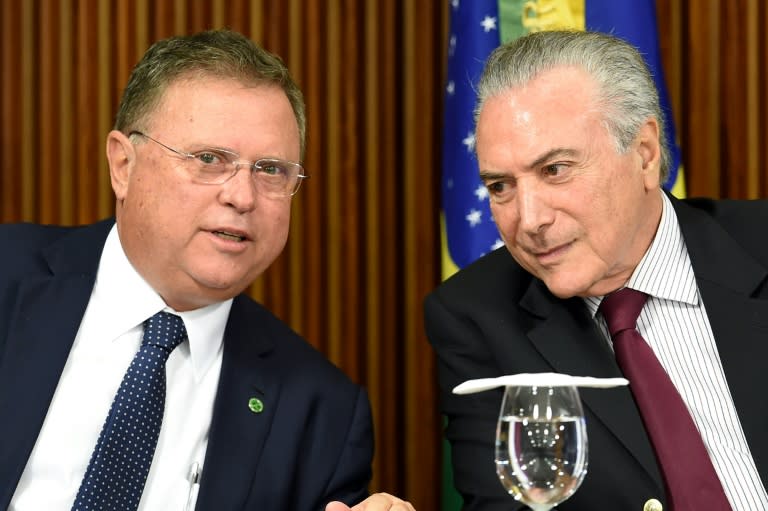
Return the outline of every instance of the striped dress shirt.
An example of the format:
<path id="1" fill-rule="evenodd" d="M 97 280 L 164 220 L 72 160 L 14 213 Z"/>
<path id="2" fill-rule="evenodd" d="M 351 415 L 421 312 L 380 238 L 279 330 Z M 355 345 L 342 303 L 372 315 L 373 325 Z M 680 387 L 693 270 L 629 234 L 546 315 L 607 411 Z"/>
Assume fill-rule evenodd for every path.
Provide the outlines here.
<path id="1" fill-rule="evenodd" d="M 638 319 L 638 330 L 647 341 L 682 397 L 703 439 L 728 498 L 735 511 L 768 510 L 768 496 L 758 473 L 734 406 L 703 301 L 698 289 L 689 256 L 671 201 L 663 194 L 663 210 L 660 224 L 653 242 L 628 282 L 626 286 L 650 295 Z M 611 345 L 610 336 L 604 318 L 597 311 L 603 296 L 585 298 L 586 303 L 607 342 Z"/>

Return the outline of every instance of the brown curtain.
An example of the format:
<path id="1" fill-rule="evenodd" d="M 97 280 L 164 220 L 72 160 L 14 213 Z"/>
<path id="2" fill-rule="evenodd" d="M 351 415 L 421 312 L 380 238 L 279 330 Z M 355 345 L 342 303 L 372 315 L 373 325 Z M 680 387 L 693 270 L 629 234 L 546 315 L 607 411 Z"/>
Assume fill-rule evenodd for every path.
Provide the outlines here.
<path id="1" fill-rule="evenodd" d="M 768 198 L 768 35 L 768 4 L 762 0 L 657 0 L 658 18 L 665 70 L 682 151 L 688 196 L 708 196 L 720 198 Z"/>
<path id="2" fill-rule="evenodd" d="M 439 282 L 440 246 L 438 236 L 441 112 L 448 11 L 448 0 L 5 0 L 0 7 L 0 94 L 2 150 L 0 161 L 0 222 L 86 223 L 112 215 L 113 204 L 103 147 L 122 88 L 134 64 L 151 42 L 166 36 L 225 26 L 240 31 L 282 56 L 305 92 L 308 109 L 308 149 L 305 162 L 311 176 L 294 200 L 294 214 L 289 245 L 270 270 L 251 287 L 251 294 L 277 313 L 358 382 L 367 387 L 374 408 L 377 446 L 372 490 L 386 490 L 408 498 L 421 510 L 439 510 L 440 424 L 434 381 L 434 359 L 422 331 L 421 298 Z M 766 74 L 768 67 L 768 10 L 762 0 L 657 0 L 663 56 L 684 160 L 689 195 L 742 198 L 768 197 L 768 178 L 762 162 L 768 161 Z"/>

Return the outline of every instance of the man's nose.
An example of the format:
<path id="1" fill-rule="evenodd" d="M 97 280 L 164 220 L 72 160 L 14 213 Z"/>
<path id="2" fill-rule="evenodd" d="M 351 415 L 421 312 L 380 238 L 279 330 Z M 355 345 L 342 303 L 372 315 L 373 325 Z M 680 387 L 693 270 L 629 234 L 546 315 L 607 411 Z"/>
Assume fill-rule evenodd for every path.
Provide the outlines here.
<path id="1" fill-rule="evenodd" d="M 548 225 L 552 223 L 554 219 L 554 211 L 549 203 L 546 191 L 542 187 L 540 183 L 532 182 L 518 182 L 517 201 L 519 220 L 519 228 L 528 234 L 538 234 Z"/>
<path id="2" fill-rule="evenodd" d="M 242 164 L 238 164 L 237 172 L 227 181 L 221 185 L 222 189 L 220 195 L 222 201 L 230 205 L 240 212 L 246 212 L 251 210 L 255 207 L 257 191 L 255 182 L 252 175 L 252 166 L 246 163 Z"/>

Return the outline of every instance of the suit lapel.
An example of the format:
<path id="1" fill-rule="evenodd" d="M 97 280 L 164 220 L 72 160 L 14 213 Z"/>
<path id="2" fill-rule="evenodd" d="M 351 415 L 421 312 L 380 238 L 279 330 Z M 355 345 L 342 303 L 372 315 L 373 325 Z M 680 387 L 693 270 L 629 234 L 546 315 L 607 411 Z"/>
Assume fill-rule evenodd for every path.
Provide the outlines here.
<path id="1" fill-rule="evenodd" d="M 615 362 L 615 357 L 591 318 L 584 303 L 578 297 L 564 302 L 551 295 L 540 281 L 534 279 L 520 305 L 541 320 L 527 333 L 532 343 L 541 354 L 552 366 L 554 371 L 566 374 L 597 377 L 621 377 L 622 373 Z M 662 483 L 654 455 L 628 386 L 609 389 L 579 389 L 583 404 L 627 449 L 661 488 Z"/>
<path id="2" fill-rule="evenodd" d="M 196 509 L 201 510 L 236 509 L 242 508 L 253 485 L 253 480 L 278 404 L 280 392 L 280 376 L 269 364 L 269 354 L 273 346 L 273 340 L 263 330 L 265 322 L 259 320 L 259 316 L 266 313 L 243 296 L 239 296 L 234 299 L 225 333 L 221 375 L 215 402 L 199 497 Z M 257 399 L 264 405 L 262 410 L 252 410 L 248 403 L 253 398 Z"/>
<path id="3" fill-rule="evenodd" d="M 765 373 L 765 362 L 768 358 L 768 300 L 765 284 L 768 271 L 742 249 L 723 228 L 703 213 L 680 202 L 675 204 L 685 240 L 688 247 L 697 281 L 710 322 L 730 391 L 752 454 L 764 485 L 768 486 L 768 439 L 764 436 L 768 425 L 768 400 L 762 398 L 756 378 Z"/>
<path id="4" fill-rule="evenodd" d="M 32 277 L 26 275 L 19 284 L 13 311 L 9 314 L 8 329 L 0 372 L 0 417 L 15 417 L 14 421 L 0 421 L 0 438 L 13 440 L 0 443 L 0 487 L 7 488 L 0 496 L 0 504 L 7 504 L 29 457 L 46 414 L 91 294 L 102 247 L 112 221 L 72 232 L 53 245 L 43 254 L 49 270 Z M 84 246 L 93 250 L 83 250 Z"/>

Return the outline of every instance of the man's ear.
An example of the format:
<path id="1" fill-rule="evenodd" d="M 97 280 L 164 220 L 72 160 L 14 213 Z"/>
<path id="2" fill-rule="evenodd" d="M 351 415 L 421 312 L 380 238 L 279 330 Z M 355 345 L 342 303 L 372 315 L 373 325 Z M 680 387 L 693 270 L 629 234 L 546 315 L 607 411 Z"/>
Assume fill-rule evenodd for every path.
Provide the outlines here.
<path id="1" fill-rule="evenodd" d="M 643 174 L 646 190 L 651 190 L 660 188 L 661 172 L 661 151 L 660 136 L 664 136 L 660 132 L 659 124 L 655 118 L 649 118 L 641 125 L 636 139 L 637 149 L 642 165 L 641 171 Z"/>
<path id="2" fill-rule="evenodd" d="M 126 197 L 129 180 L 135 161 L 135 149 L 129 138 L 121 132 L 116 130 L 111 130 L 108 135 L 106 142 L 106 151 L 110 172 L 111 184 L 117 201 L 121 201 Z"/>

